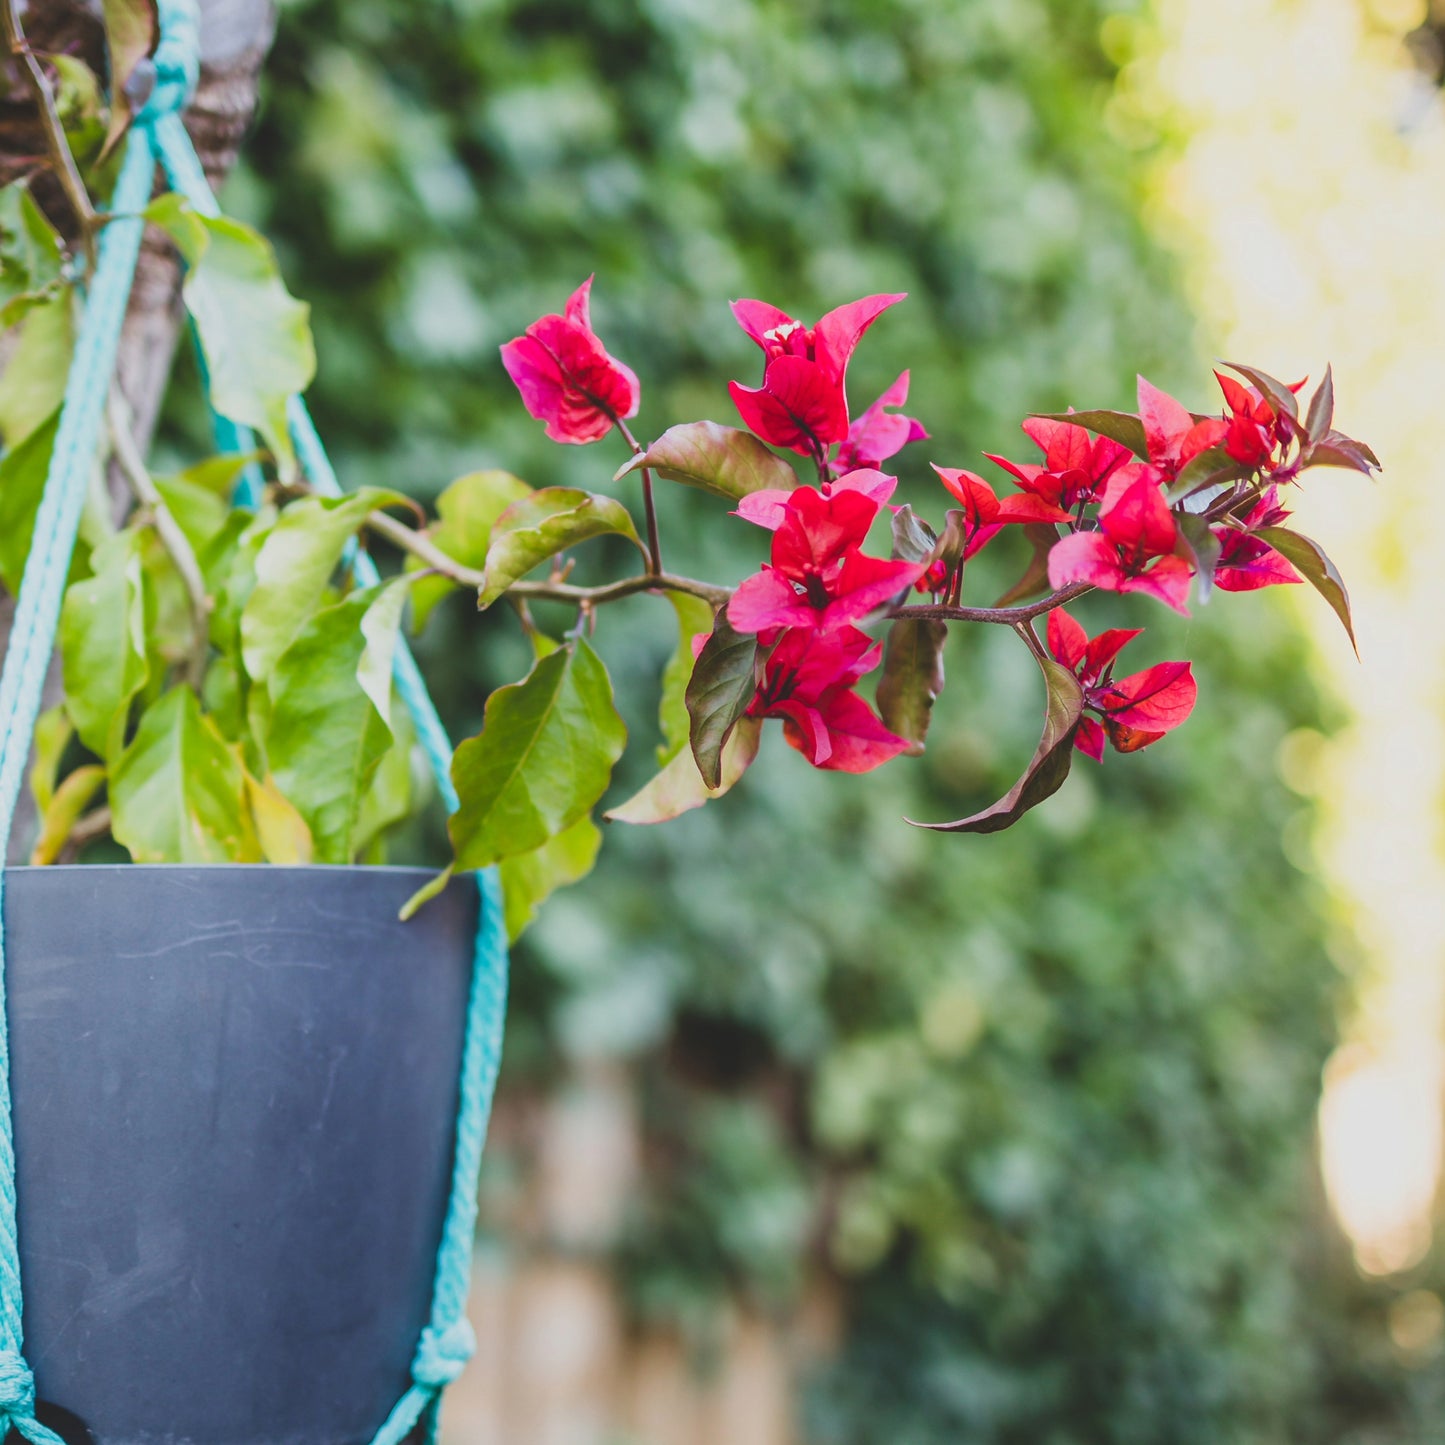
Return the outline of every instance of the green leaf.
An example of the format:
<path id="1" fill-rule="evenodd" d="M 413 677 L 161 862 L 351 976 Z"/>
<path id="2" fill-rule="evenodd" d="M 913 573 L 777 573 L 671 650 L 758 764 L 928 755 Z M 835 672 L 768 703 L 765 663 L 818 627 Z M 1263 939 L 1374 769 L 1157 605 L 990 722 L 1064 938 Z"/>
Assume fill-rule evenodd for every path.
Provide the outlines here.
<path id="1" fill-rule="evenodd" d="M 270 706 L 263 747 L 273 781 L 300 813 L 311 831 L 317 863 L 348 863 L 364 797 L 394 737 L 388 725 L 391 655 L 405 594 L 405 581 L 400 579 L 357 593 L 316 613 L 276 664 L 269 684 Z"/>
<path id="2" fill-rule="evenodd" d="M 494 691 L 487 701 L 482 732 L 458 746 L 451 769 L 461 806 L 448 822 L 459 868 L 479 868 L 535 849 L 586 815 L 605 789 L 626 741 L 626 728 L 613 703 L 612 688 L 604 666 L 584 639 L 578 639 L 537 662 L 523 681 Z"/>
<path id="3" fill-rule="evenodd" d="M 364 489 L 341 498 L 310 497 L 285 508 L 265 539 L 255 559 L 255 585 L 248 595 L 240 620 L 241 655 L 247 672 L 253 680 L 266 680 L 276 662 L 300 632 L 323 595 L 347 545 L 371 511 L 398 502 L 398 494 L 372 489 Z"/>
<path id="4" fill-rule="evenodd" d="M 478 569 L 484 568 L 493 526 L 510 505 L 532 494 L 533 488 L 506 471 L 490 470 L 468 474 L 451 483 L 436 500 L 438 520 L 428 531 L 429 539 L 442 551 L 463 565 Z M 412 630 L 420 633 L 435 604 L 455 588 L 448 578 L 433 575 L 420 579 L 412 591 Z M 407 566 L 416 570 L 426 565 L 416 558 L 408 557 Z"/>
<path id="5" fill-rule="evenodd" d="M 502 861 L 499 869 L 504 901 L 504 916 L 509 938 L 514 943 L 534 917 L 543 901 L 558 888 L 577 882 L 592 870 L 601 842 L 601 833 L 590 817 L 585 815 L 580 820 L 533 851 Z"/>
<path id="6" fill-rule="evenodd" d="M 1102 409 L 1078 412 L 1033 414 L 1046 419 L 1077 425 L 1125 445 L 1139 458 L 1148 461 L 1148 450 L 1143 423 L 1137 415 Z"/>
<path id="7" fill-rule="evenodd" d="M 918 826 L 944 832 L 990 833 L 1010 827 L 1026 812 L 1056 792 L 1071 768 L 1074 738 L 1082 717 L 1083 692 L 1073 673 L 1052 660 L 1039 660 L 1047 690 L 1045 723 L 1041 741 L 1024 773 L 1004 797 L 984 811 L 949 823 L 913 823 Z"/>
<path id="8" fill-rule="evenodd" d="M 679 642 L 663 671 L 659 719 L 664 742 L 656 749 L 659 766 L 665 766 L 687 746 L 691 724 L 686 702 L 686 690 L 694 668 L 693 639 L 713 630 L 715 615 L 712 604 L 690 594 L 669 592 L 667 596 L 676 613 L 679 629 Z"/>
<path id="9" fill-rule="evenodd" d="M 1202 514 L 1183 513 L 1176 516 L 1183 555 L 1195 567 L 1198 585 L 1198 599 L 1201 605 L 1207 603 L 1212 595 L 1215 573 L 1222 549 L 1222 543 Z"/>
<path id="10" fill-rule="evenodd" d="M 18 593 L 54 444 L 58 422 L 58 411 L 48 422 L 30 434 L 0 458 L 0 581 L 13 596 Z"/>
<path id="11" fill-rule="evenodd" d="M 1213 487 L 1223 486 L 1251 475 L 1251 469 L 1233 461 L 1223 446 L 1209 448 L 1195 456 L 1178 474 L 1165 492 L 1166 500 L 1173 504 Z"/>
<path id="12" fill-rule="evenodd" d="M 128 529 L 104 544 L 92 556 L 93 577 L 68 587 L 58 628 L 68 709 L 82 742 L 99 757 L 113 764 L 123 748 L 131 703 L 150 678 L 147 650 L 146 603 L 141 554 L 144 537 L 140 529 Z"/>
<path id="13" fill-rule="evenodd" d="M 619 535 L 627 538 L 646 556 L 629 512 L 615 499 L 571 488 L 551 487 L 538 490 L 507 508 L 494 524 L 485 562 L 486 581 L 479 594 L 479 607 L 486 608 L 533 568 L 564 549 L 599 535 Z"/>
<path id="14" fill-rule="evenodd" d="M 413 809 L 414 779 L 412 763 L 415 735 L 407 709 L 393 709 L 392 727 L 395 739 L 382 757 L 371 783 L 362 798 L 350 845 L 351 856 L 355 858 L 363 856 L 378 843 L 387 829 L 409 816 Z"/>
<path id="15" fill-rule="evenodd" d="M 240 742 L 247 737 L 247 722 L 243 683 L 239 673 L 231 660 L 223 655 L 210 659 L 202 686 L 202 703 L 207 714 L 215 723 L 218 729 L 229 742 Z"/>
<path id="16" fill-rule="evenodd" d="M 78 767 L 63 780 L 41 813 L 39 834 L 29 859 L 30 864 L 39 866 L 53 863 L 62 850 L 74 827 L 105 783 L 107 770 L 97 763 Z"/>
<path id="17" fill-rule="evenodd" d="M 15 183 L 0 189 L 0 308 L 0 328 L 13 325 L 36 304 L 46 299 L 61 282 L 64 254 L 58 235 L 24 183 Z"/>
<path id="18" fill-rule="evenodd" d="M 763 489 L 791 490 L 799 483 L 794 469 L 750 433 L 706 420 L 672 427 L 642 453 L 633 457 L 616 473 L 614 480 L 645 467 L 654 468 L 661 477 L 711 492 L 732 502 Z"/>
<path id="19" fill-rule="evenodd" d="M 111 112 L 110 123 L 102 153 L 107 155 L 126 129 L 133 111 L 126 88 L 137 64 L 152 53 L 158 33 L 158 18 L 155 0 L 102 0 L 102 12 L 110 63 L 111 89 Z"/>
<path id="20" fill-rule="evenodd" d="M 188 266 L 182 293 L 198 331 L 209 375 L 212 405 L 225 417 L 256 429 L 273 452 L 284 480 L 295 478 L 296 464 L 286 416 L 288 398 L 305 391 L 315 372 L 315 354 L 308 320 L 309 307 L 288 294 L 270 244 L 254 230 L 230 218 L 202 216 L 172 192 L 151 203 L 146 216 L 172 235 Z"/>
<path id="21" fill-rule="evenodd" d="M 0 435 L 7 449 L 15 449 L 58 412 L 63 397 L 73 348 L 72 299 L 67 289 L 31 307 L 20 326 L 19 338 L 0 375 Z"/>
<path id="22" fill-rule="evenodd" d="M 934 704 L 944 686 L 943 649 L 947 634 L 947 624 L 938 621 L 901 618 L 892 624 L 886 645 L 883 673 L 878 684 L 876 698 L 882 723 L 893 733 L 909 741 L 908 755 L 921 755 Z"/>
<path id="23" fill-rule="evenodd" d="M 75 732 L 64 702 L 44 711 L 37 719 L 32 736 L 32 767 L 30 775 L 30 786 L 37 813 L 43 815 L 49 806 L 56 788 L 63 755 Z"/>
<path id="24" fill-rule="evenodd" d="M 201 863 L 262 861 L 263 856 L 246 797 L 244 772 L 234 752 L 201 710 L 191 689 L 177 685 L 145 711 L 134 739 L 112 770 L 109 796 L 115 837 L 137 862 Z"/>
<path id="25" fill-rule="evenodd" d="M 649 824 L 667 821 L 726 793 L 740 778 L 755 759 L 760 741 L 761 719 L 744 717 L 734 727 L 722 749 L 719 783 L 711 789 L 704 781 L 692 752 L 688 748 L 676 754 L 656 776 L 628 801 L 604 814 L 607 821 L 635 824 Z"/>
<path id="26" fill-rule="evenodd" d="M 256 457 L 255 453 L 214 456 L 174 476 L 153 478 L 154 484 L 194 551 L 199 555 L 225 526 L 233 513 L 230 501 L 231 492 L 239 475 Z"/>
<path id="27" fill-rule="evenodd" d="M 1323 379 L 1310 400 L 1305 427 L 1308 436 L 1313 440 L 1318 440 L 1331 430 L 1334 410 L 1334 391 L 1331 366 L 1327 364 Z"/>
<path id="28" fill-rule="evenodd" d="M 1243 376 L 1268 400 L 1278 413 L 1283 413 L 1298 421 L 1299 414 L 1297 398 L 1289 387 L 1268 374 L 1257 369 L 1233 363 L 1224 362 L 1227 367 Z"/>
<path id="29" fill-rule="evenodd" d="M 223 528 L 197 556 L 208 593 L 214 600 L 210 620 L 210 637 L 213 645 L 241 668 L 241 624 L 244 607 L 255 587 L 257 558 L 276 520 L 275 510 L 268 507 L 254 516 L 240 510 L 234 511 Z"/>
<path id="30" fill-rule="evenodd" d="M 1360 653 L 1353 629 L 1351 610 L 1347 591 L 1341 575 L 1321 547 L 1311 539 L 1291 529 L 1282 527 L 1261 527 L 1254 534 L 1283 555 L 1330 605 L 1344 626 L 1357 657 Z"/>
<path id="31" fill-rule="evenodd" d="M 734 631 L 723 609 L 718 613 L 712 634 L 698 657 L 685 691 L 685 702 L 690 720 L 689 742 L 702 779 L 709 788 L 715 789 L 721 784 L 723 747 L 756 692 L 760 652 L 756 637 Z"/>

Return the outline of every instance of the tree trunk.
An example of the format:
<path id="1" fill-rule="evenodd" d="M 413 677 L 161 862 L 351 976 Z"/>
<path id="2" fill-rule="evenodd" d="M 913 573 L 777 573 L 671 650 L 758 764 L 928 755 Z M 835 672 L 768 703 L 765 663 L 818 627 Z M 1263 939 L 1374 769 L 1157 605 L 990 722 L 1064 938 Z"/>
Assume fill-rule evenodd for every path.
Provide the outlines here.
<path id="1" fill-rule="evenodd" d="M 217 187 L 231 168 L 256 108 L 260 70 L 274 38 L 275 17 L 271 0 L 200 0 L 202 69 L 196 94 L 184 118 L 210 181 Z M 153 229 L 148 231 L 141 251 L 118 357 L 117 381 L 134 419 L 133 430 L 142 454 L 149 448 L 182 324 L 179 263 L 171 243 Z M 26 28 L 33 33 L 45 26 L 50 46 L 76 53 L 94 53 L 99 3 L 80 9 L 69 0 L 31 0 L 24 8 Z M 23 799 L 7 850 L 7 863 L 23 862 L 30 852 L 36 820 L 27 794 Z M 0 651 L 8 641 L 13 601 L 0 595 Z M 58 665 L 53 661 L 47 684 L 47 706 L 60 697 Z M 111 483 L 118 514 L 127 503 L 115 482 Z M 0 128 L 0 147 L 10 141 L 9 126 Z"/>

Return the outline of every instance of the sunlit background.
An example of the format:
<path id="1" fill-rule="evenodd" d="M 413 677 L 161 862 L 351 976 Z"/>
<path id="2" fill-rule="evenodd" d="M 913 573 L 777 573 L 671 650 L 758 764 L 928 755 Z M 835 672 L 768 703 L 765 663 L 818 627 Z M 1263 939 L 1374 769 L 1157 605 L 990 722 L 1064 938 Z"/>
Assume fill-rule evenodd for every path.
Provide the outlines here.
<path id="1" fill-rule="evenodd" d="M 981 449 L 1028 455 L 1014 427 L 1028 409 L 1129 404 L 1136 368 L 1206 410 L 1215 358 L 1245 360 L 1292 381 L 1333 364 L 1340 422 L 1382 457 L 1383 478 L 1313 472 L 1296 514 L 1350 582 L 1362 661 L 1315 595 L 1220 597 L 1187 626 L 1150 612 L 1148 645 L 1197 657 L 1202 699 L 1187 729 L 1150 753 L 1080 770 L 1050 807 L 999 840 L 925 839 L 898 819 L 977 806 L 1026 757 L 1036 703 L 1027 662 L 993 639 L 959 640 L 929 757 L 853 787 L 810 775 L 782 747 L 766 751 L 746 789 L 662 835 L 612 834 L 598 875 L 550 907 L 519 954 L 505 1083 L 489 1152 L 477 1305 L 482 1351 L 445 1415 L 449 1445 L 1066 1445 L 1397 1444 L 1445 1439 L 1444 1255 L 1438 1245 L 1445 1017 L 1445 688 L 1442 416 L 1445 412 L 1445 13 L 1416 0 L 462 0 L 295 0 L 284 7 L 259 130 L 227 202 L 273 235 L 294 290 L 313 299 L 321 365 L 315 406 L 350 478 L 434 490 L 463 469 L 502 463 L 540 482 L 599 483 L 618 459 L 546 447 L 507 389 L 494 349 L 595 269 L 594 315 L 609 345 L 643 375 L 645 427 L 728 410 L 722 384 L 752 362 L 723 302 L 758 294 L 805 315 L 869 290 L 908 289 L 912 301 L 874 329 L 852 372 L 860 393 L 909 365 L 933 447 L 903 465 L 908 500 L 941 514 L 923 462 L 976 466 Z M 455 725 L 474 727 L 482 696 L 468 678 L 509 679 L 526 664 L 520 638 L 455 609 L 421 642 Z M 679 559 L 733 577 L 755 565 L 748 539 L 696 498 L 666 498 L 663 521 Z M 640 758 L 668 625 L 637 606 L 631 635 L 599 637 L 630 694 Z M 178 404 L 168 438 L 181 447 L 190 422 Z"/>
<path id="2" fill-rule="evenodd" d="M 1300 526 L 1328 543 L 1353 587 L 1362 663 L 1318 608 L 1301 609 L 1315 641 L 1316 667 L 1349 711 L 1349 724 L 1327 742 L 1308 732 L 1290 736 L 1280 761 L 1287 782 L 1322 806 L 1317 830 L 1293 846 L 1315 849 L 1338 916 L 1364 949 L 1363 967 L 1345 1017 L 1346 1039 L 1328 1067 L 1321 1110 L 1322 1152 L 1331 1203 L 1366 1271 L 1390 1274 L 1420 1263 L 1431 1246 L 1431 1218 L 1439 1184 L 1445 967 L 1445 857 L 1442 853 L 1444 650 L 1431 633 L 1445 606 L 1445 551 L 1429 522 L 1445 473 L 1437 435 L 1445 297 L 1436 279 L 1445 225 L 1445 123 L 1434 79 L 1401 42 L 1413 34 L 1419 62 L 1440 60 L 1425 0 L 1315 0 L 1277 7 L 1246 0 L 1170 0 L 1152 25 L 1106 24 L 1106 40 L 1126 64 L 1115 105 L 1120 127 L 1160 126 L 1180 136 L 1177 156 L 1164 167 L 1148 216 L 1185 256 L 1193 301 L 1228 356 L 1263 356 L 1292 379 L 1332 362 L 1355 426 L 1378 440 L 1386 474 L 1379 486 L 1314 485 L 1298 508 Z"/>

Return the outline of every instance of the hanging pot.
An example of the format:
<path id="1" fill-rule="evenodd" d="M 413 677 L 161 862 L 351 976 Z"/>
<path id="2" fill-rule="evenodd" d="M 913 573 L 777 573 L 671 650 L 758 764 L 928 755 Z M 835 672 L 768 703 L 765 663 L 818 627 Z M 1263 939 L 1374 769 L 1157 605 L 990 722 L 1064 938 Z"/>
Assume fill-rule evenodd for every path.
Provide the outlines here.
<path id="1" fill-rule="evenodd" d="M 428 875 L 404 868 L 120 865 L 9 869 L 4 900 L 25 1345 L 41 1403 L 37 1417 L 75 1445 L 365 1445 L 409 1383 L 409 1366 L 428 1312 L 448 1189 L 479 894 L 466 878 L 403 925 L 397 909 Z"/>

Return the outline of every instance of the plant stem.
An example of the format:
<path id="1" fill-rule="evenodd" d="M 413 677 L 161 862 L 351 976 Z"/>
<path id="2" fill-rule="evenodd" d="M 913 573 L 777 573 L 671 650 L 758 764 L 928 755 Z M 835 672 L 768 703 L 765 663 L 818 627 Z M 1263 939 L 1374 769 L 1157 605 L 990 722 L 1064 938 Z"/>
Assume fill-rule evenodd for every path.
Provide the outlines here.
<path id="1" fill-rule="evenodd" d="M 25 37 L 17 0 L 3 0 L 0 11 L 9 50 L 22 64 L 28 85 L 34 94 L 52 168 L 76 219 L 87 258 L 93 263 L 94 232 L 96 217 L 86 188 L 68 144 L 49 80 Z"/>
<path id="2" fill-rule="evenodd" d="M 109 805 L 102 805 L 81 816 L 75 824 L 55 857 L 55 863 L 61 864 L 74 862 L 84 847 L 89 843 L 110 833 L 112 829 L 112 813 Z"/>
<path id="3" fill-rule="evenodd" d="M 1003 608 L 984 608 L 936 605 L 918 605 L 895 608 L 888 615 L 890 619 L 905 619 L 978 622 L 1000 624 L 1016 627 L 1048 612 L 1093 590 L 1093 584 L 1077 583 L 1054 593 L 1041 601 L 1022 606 Z"/>
<path id="4" fill-rule="evenodd" d="M 641 470 L 642 487 L 648 547 L 649 571 L 659 577 L 662 573 L 659 536 L 652 485 L 651 469 L 644 466 Z M 642 455 L 644 450 L 623 419 L 616 416 L 616 425 L 635 455 Z"/>
<path id="5" fill-rule="evenodd" d="M 731 597 L 731 589 L 661 572 L 649 573 L 597 587 L 584 587 L 558 582 L 517 582 L 507 590 L 507 597 L 560 601 L 580 605 L 598 605 L 645 591 L 675 591 L 697 596 L 719 607 Z M 463 587 L 479 590 L 487 583 L 485 573 L 457 562 L 439 549 L 426 537 L 384 513 L 374 512 L 367 517 L 366 526 L 379 536 L 422 560 L 425 564 Z"/>
<path id="6" fill-rule="evenodd" d="M 131 433 L 128 409 L 118 390 L 112 389 L 109 400 L 108 414 L 113 454 L 122 474 L 140 506 L 149 514 L 149 520 L 182 581 L 189 601 L 194 637 L 185 680 L 198 689 L 204 677 L 209 647 L 209 624 L 212 602 L 206 591 L 203 575 L 191 545 L 155 485 Z"/>

